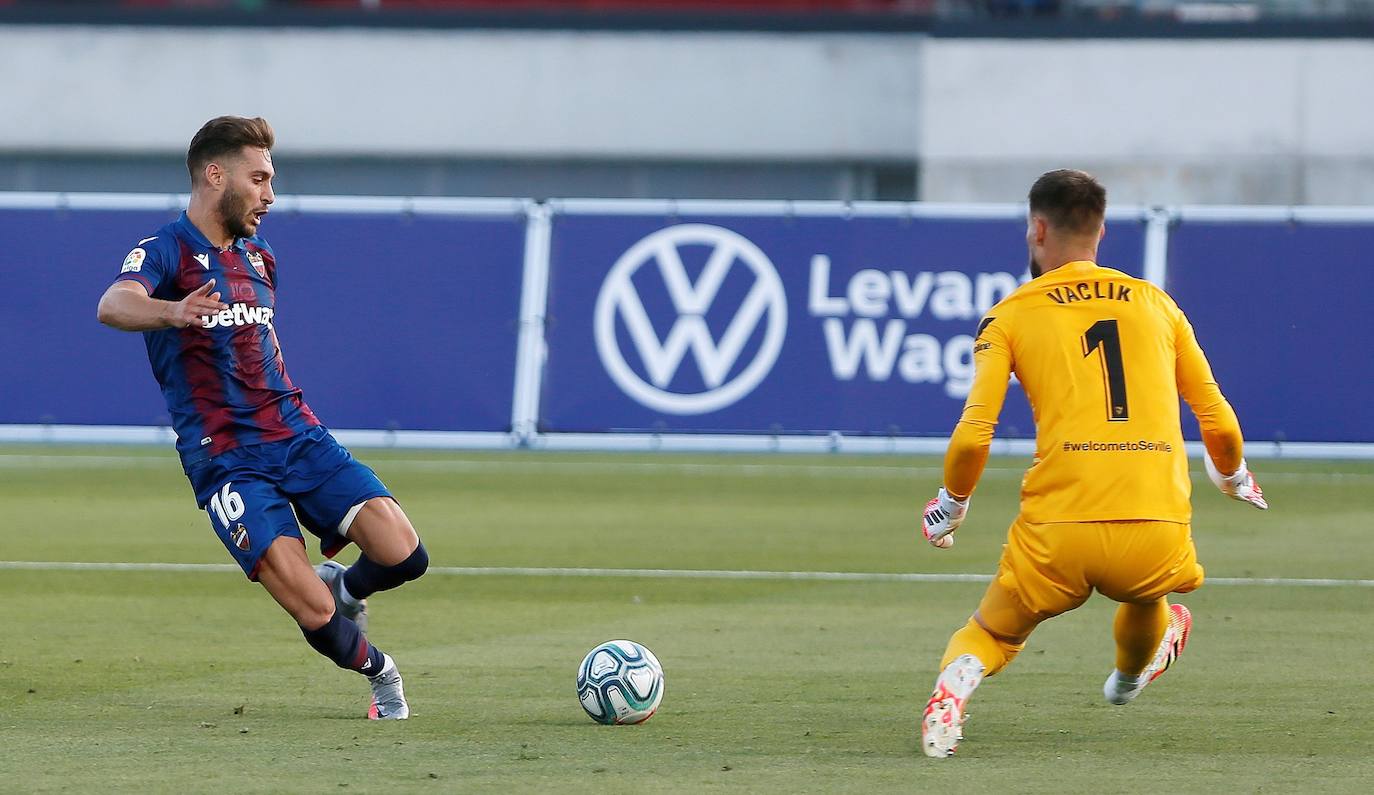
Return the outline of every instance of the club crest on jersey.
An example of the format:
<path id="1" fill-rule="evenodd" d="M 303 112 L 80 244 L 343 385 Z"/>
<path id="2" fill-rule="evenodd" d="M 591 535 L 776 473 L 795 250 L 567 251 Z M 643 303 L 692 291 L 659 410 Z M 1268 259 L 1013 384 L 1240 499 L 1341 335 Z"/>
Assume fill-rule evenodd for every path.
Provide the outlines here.
<path id="1" fill-rule="evenodd" d="M 146 257 L 146 252 L 143 248 L 139 247 L 133 249 L 127 256 L 122 265 L 121 273 L 139 272 Z"/>
<path id="2" fill-rule="evenodd" d="M 250 543 L 249 534 L 245 526 L 240 522 L 234 529 L 230 531 L 230 539 L 239 550 L 246 552 L 250 550 Z"/>
<path id="3" fill-rule="evenodd" d="M 194 258 L 204 269 L 209 270 L 209 259 L 207 253 L 194 254 Z"/>
<path id="4" fill-rule="evenodd" d="M 247 259 L 259 276 L 266 278 L 266 272 L 263 258 L 259 252 L 248 252 Z"/>

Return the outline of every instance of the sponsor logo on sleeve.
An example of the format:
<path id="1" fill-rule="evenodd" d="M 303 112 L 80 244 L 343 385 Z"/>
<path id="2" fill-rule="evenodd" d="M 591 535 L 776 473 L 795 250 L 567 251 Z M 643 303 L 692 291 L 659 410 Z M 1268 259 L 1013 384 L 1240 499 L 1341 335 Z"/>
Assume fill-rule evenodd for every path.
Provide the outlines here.
<path id="1" fill-rule="evenodd" d="M 139 247 L 133 249 L 127 256 L 122 265 L 120 273 L 136 273 L 141 271 L 141 267 L 146 257 L 146 252 L 144 248 Z"/>

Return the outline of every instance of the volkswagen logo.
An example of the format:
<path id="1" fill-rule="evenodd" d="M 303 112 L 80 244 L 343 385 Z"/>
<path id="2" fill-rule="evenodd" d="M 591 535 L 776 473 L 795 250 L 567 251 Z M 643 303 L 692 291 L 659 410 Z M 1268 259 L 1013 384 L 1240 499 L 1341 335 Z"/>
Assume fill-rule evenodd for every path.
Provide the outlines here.
<path id="1" fill-rule="evenodd" d="M 772 368 L 781 349 L 786 331 L 786 298 L 780 277 L 766 255 L 750 241 L 731 230 L 707 224 L 682 224 L 656 231 L 633 245 L 612 266 L 598 295 L 594 318 L 594 333 L 598 353 L 609 375 L 625 393 L 647 408 L 675 415 L 703 414 L 730 406 L 753 391 Z M 660 339 L 632 280 L 636 272 L 650 265 L 660 274 L 676 316 L 665 338 Z M 754 281 L 718 339 L 714 337 L 705 319 L 727 277 L 737 268 L 748 269 Z M 669 387 L 690 352 L 705 388 L 696 392 L 672 392 Z M 709 251 L 705 265 L 694 282 L 689 275 L 680 251 L 690 247 L 706 247 Z M 617 318 L 623 324 L 648 380 L 628 365 L 617 334 Z M 764 327 L 762 342 L 746 366 L 736 367 L 740 356 L 760 325 Z"/>

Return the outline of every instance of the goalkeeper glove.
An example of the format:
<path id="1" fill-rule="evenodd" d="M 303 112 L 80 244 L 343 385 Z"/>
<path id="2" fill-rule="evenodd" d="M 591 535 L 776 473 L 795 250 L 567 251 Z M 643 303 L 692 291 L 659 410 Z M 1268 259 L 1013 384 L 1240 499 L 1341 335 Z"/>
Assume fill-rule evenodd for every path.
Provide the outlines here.
<path id="1" fill-rule="evenodd" d="M 1237 470 L 1230 475 L 1223 475 L 1216 467 L 1210 456 L 1204 452 L 1204 463 L 1209 477 L 1222 493 L 1236 500 L 1248 503 L 1261 510 L 1266 510 L 1268 506 L 1261 488 L 1248 468 L 1243 458 Z"/>
<path id="2" fill-rule="evenodd" d="M 968 499 L 961 501 L 955 500 L 942 486 L 936 496 L 926 504 L 923 514 L 923 535 L 934 546 L 942 549 L 951 547 L 954 542 L 953 533 L 960 525 L 966 516 L 969 503 Z"/>

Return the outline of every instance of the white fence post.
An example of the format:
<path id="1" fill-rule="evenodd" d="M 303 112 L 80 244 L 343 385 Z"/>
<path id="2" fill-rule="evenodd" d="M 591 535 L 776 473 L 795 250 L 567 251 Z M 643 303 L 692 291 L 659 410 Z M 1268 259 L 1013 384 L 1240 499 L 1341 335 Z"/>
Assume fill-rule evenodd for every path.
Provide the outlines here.
<path id="1" fill-rule="evenodd" d="M 552 213 L 546 204 L 529 202 L 526 207 L 527 219 L 514 388 L 513 392 L 511 430 L 520 445 L 526 445 L 537 432 L 540 394 L 546 350 L 544 333 L 548 286 Z"/>
<path id="2" fill-rule="evenodd" d="M 1169 227 L 1176 215 L 1175 211 L 1164 207 L 1153 207 L 1146 211 L 1146 224 L 1143 259 L 1143 278 L 1159 287 L 1164 288 L 1167 272 Z"/>

